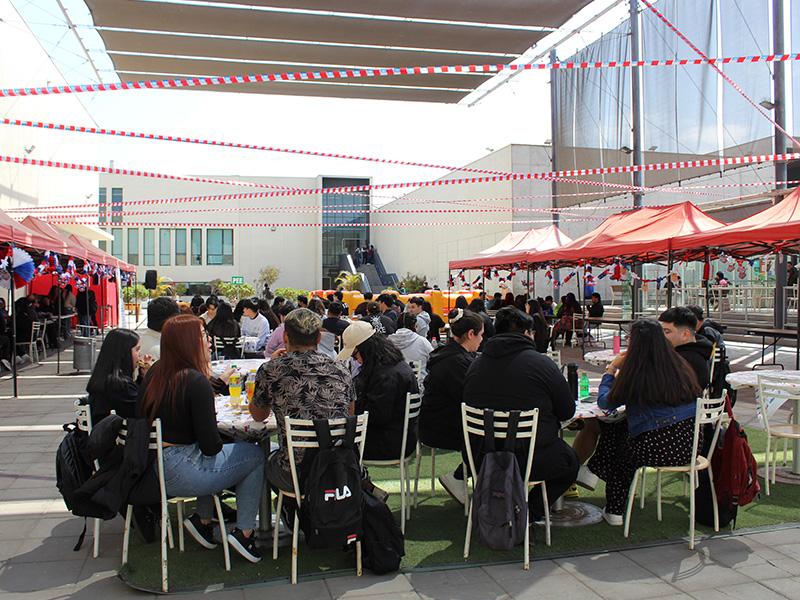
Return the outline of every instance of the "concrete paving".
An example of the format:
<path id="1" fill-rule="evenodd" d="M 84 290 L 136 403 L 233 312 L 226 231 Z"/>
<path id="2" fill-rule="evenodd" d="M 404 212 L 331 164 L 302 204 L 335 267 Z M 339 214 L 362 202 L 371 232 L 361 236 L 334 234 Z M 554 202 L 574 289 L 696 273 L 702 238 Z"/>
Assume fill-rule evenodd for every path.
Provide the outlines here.
<path id="1" fill-rule="evenodd" d="M 534 562 L 528 573 L 518 564 L 401 574 L 390 576 L 339 577 L 302 583 L 296 586 L 277 584 L 190 594 L 211 596 L 216 600 L 280 597 L 284 600 L 303 599 L 435 599 L 439 600 L 568 598 L 573 599 L 697 598 L 707 600 L 738 598 L 749 600 L 786 598 L 800 600 L 800 528 L 784 529 L 706 540 L 690 553 L 685 543 L 625 551 Z M 0 379 L 0 588 L 2 600 L 74 598 L 144 598 L 151 595 L 131 590 L 116 577 L 121 548 L 121 518 L 103 524 L 99 559 L 91 559 L 91 535 L 78 553 L 71 550 L 84 521 L 68 514 L 55 487 L 54 454 L 62 435 L 59 427 L 72 419 L 72 402 L 85 389 L 86 376 L 56 375 L 55 356 L 21 372 L 19 399 L 12 398 L 9 378 Z M 746 368 L 754 359 L 760 359 L 760 345 L 735 345 L 732 349 L 736 369 Z M 752 394 L 741 394 L 737 410 L 742 420 L 753 414 Z M 71 350 L 62 354 L 62 373 L 71 370 Z M 792 369 L 793 352 L 781 352 L 778 357 Z M 577 356 L 576 349 L 567 350 L 564 358 Z"/>

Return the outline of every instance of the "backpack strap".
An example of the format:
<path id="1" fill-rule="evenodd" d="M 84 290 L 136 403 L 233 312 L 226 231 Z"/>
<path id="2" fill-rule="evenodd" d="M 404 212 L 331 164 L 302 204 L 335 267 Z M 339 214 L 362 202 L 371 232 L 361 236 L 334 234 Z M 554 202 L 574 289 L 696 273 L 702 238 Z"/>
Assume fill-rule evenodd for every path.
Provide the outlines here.
<path id="1" fill-rule="evenodd" d="M 357 424 L 357 416 L 347 416 L 345 423 L 345 435 L 342 443 L 342 447 L 347 448 L 355 448 L 355 443 Z"/>
<path id="2" fill-rule="evenodd" d="M 494 411 L 491 409 L 484 409 L 483 414 L 484 441 L 483 450 L 487 454 L 495 451 L 494 422 Z"/>
<path id="3" fill-rule="evenodd" d="M 317 438 L 320 450 L 330 448 L 333 446 L 331 433 L 329 424 L 326 419 L 314 419 L 313 423 Z"/>
<path id="4" fill-rule="evenodd" d="M 507 426 L 507 435 L 504 446 L 506 451 L 514 452 L 520 416 L 520 412 L 515 410 L 516 411 L 510 411 Z"/>

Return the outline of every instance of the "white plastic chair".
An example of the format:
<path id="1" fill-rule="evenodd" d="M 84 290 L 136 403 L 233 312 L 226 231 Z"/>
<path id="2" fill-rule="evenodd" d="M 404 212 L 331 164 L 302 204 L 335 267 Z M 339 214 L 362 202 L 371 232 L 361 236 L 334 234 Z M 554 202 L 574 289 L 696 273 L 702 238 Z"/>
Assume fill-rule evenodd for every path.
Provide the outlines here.
<path id="1" fill-rule="evenodd" d="M 85 404 L 81 404 L 81 400 L 74 401 L 75 411 L 75 415 L 78 429 L 85 432 L 90 435 L 93 427 L 89 402 Z M 93 558 L 97 558 L 99 554 L 99 544 L 101 519 L 95 518 L 93 521 Z M 99 464 L 97 460 L 93 462 L 95 471 L 99 469 Z"/>
<path id="2" fill-rule="evenodd" d="M 784 442 L 784 463 L 786 459 L 786 441 L 800 439 L 800 425 L 789 422 L 784 424 L 771 423 L 767 402 L 769 400 L 790 404 L 791 413 L 798 408 L 800 401 L 800 379 L 789 379 L 784 376 L 768 374 L 758 374 L 757 402 L 761 420 L 767 435 L 765 458 L 765 486 L 766 496 L 771 494 L 770 484 L 776 484 L 777 460 L 777 443 L 781 438 Z M 770 476 L 770 463 L 772 467 L 772 471 Z M 770 459 L 770 449 L 773 453 Z M 773 447 L 773 437 L 775 442 Z"/>
<path id="3" fill-rule="evenodd" d="M 174 548 L 168 508 L 168 502 L 173 501 L 178 503 L 192 498 L 177 498 L 169 499 L 166 493 L 164 473 L 162 430 L 160 419 L 155 419 L 150 431 L 148 449 L 156 452 L 156 463 L 159 483 L 161 516 L 160 524 L 161 536 L 161 568 L 162 592 L 168 592 L 168 567 L 167 538 L 169 538 L 169 547 Z M 218 520 L 224 555 L 226 571 L 230 571 L 230 557 L 226 531 L 219 496 L 213 495 Z M 133 506 L 128 504 L 126 508 L 126 516 L 123 536 L 122 565 L 127 564 Z M 127 432 L 127 420 L 124 420 L 117 438 L 117 444 L 124 446 L 126 442 Z M 183 522 L 179 523 L 182 545 L 182 534 Z"/>
<path id="4" fill-rule="evenodd" d="M 362 460 L 365 466 L 385 467 L 390 466 L 399 466 L 400 472 L 401 522 L 401 531 L 405 533 L 405 521 L 411 518 L 411 508 L 412 500 L 410 487 L 411 481 L 409 467 L 414 454 L 406 455 L 408 433 L 413 421 L 415 426 L 420 413 L 421 403 L 421 395 L 417 393 L 407 393 L 404 412 L 403 435 L 399 458 L 384 460 Z"/>
<path id="5" fill-rule="evenodd" d="M 299 513 L 303 497 L 300 492 L 299 479 L 294 450 L 300 448 L 319 448 L 319 444 L 312 420 L 304 419 L 295 419 L 285 416 L 285 435 L 294 492 L 290 492 L 279 489 L 276 511 L 276 515 L 281 515 L 282 505 L 284 497 L 294 498 L 297 505 L 294 517 L 292 543 L 291 584 L 297 584 L 297 567 L 299 524 Z M 364 446 L 367 432 L 368 411 L 356 417 L 355 443 L 359 451 L 359 462 L 363 459 Z M 343 440 L 346 431 L 345 426 L 346 418 L 328 419 L 332 441 Z M 357 576 L 362 576 L 361 549 L 361 540 L 356 540 L 356 568 Z M 278 559 L 279 528 L 276 523 L 273 532 L 273 560 Z"/>
<path id="6" fill-rule="evenodd" d="M 545 481 L 530 481 L 538 423 L 539 409 L 520 412 L 516 436 L 517 440 L 529 440 L 529 446 L 526 464 L 521 473 L 528 491 L 540 485 L 545 513 L 546 541 L 548 547 L 551 543 L 549 503 Z M 473 478 L 477 478 L 478 473 L 472 451 L 470 436 L 481 438 L 485 437 L 484 428 L 484 409 L 470 407 L 462 402 L 461 406 L 464 440 L 469 467 L 469 472 Z M 510 412 L 506 411 L 494 411 L 494 439 L 506 439 L 508 424 Z M 529 539 L 530 519 L 528 506 L 526 502 L 526 525 L 525 532 L 523 570 L 530 570 L 530 554 Z M 472 529 L 473 507 L 468 495 L 467 502 L 469 506 L 463 558 L 468 560 Z"/>
<path id="7" fill-rule="evenodd" d="M 561 360 L 561 350 L 549 350 L 544 354 L 548 357 L 557 365 L 560 370 L 563 366 Z"/>
<path id="8" fill-rule="evenodd" d="M 31 336 L 29 341 L 20 342 L 16 341 L 16 346 L 28 347 L 27 353 L 31 358 L 34 363 L 39 364 L 38 341 L 40 337 L 42 328 L 42 323 L 39 321 L 33 321 L 31 329 Z"/>
<path id="9" fill-rule="evenodd" d="M 655 469 L 656 473 L 657 516 L 658 520 L 662 521 L 662 472 L 669 472 L 689 475 L 689 489 L 685 491 L 689 498 L 689 506 L 690 531 L 689 550 L 694 549 L 695 541 L 695 496 L 694 492 L 698 484 L 697 471 L 707 470 L 710 482 L 714 519 L 714 530 L 719 532 L 719 524 L 718 507 L 713 478 L 713 472 L 710 466 L 719 435 L 727 399 L 727 391 L 719 398 L 711 399 L 702 397 L 697 399 L 691 457 L 695 457 L 691 464 L 686 465 L 653 467 L 643 466 L 636 470 L 630 486 L 624 525 L 624 537 L 629 537 L 631 514 L 639 475 L 649 468 Z M 702 425 L 712 425 L 714 432 L 707 458 L 698 454 L 700 430 Z"/>
<path id="10" fill-rule="evenodd" d="M 39 363 L 39 346 L 41 346 L 41 354 L 45 360 L 47 356 L 45 335 L 46 333 L 46 321 L 38 321 L 34 323 L 33 334 L 34 338 L 32 338 L 36 352 L 36 362 Z M 38 325 L 38 328 L 35 326 Z"/>

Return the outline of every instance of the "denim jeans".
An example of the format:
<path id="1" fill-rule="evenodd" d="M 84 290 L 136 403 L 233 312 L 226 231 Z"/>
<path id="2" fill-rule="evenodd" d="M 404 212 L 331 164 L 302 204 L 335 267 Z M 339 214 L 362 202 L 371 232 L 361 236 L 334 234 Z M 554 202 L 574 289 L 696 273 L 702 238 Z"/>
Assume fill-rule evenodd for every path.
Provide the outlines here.
<path id="1" fill-rule="evenodd" d="M 210 496 L 234 485 L 236 489 L 237 511 L 237 528 L 244 530 L 254 529 L 256 525 L 256 516 L 262 491 L 264 472 L 264 454 L 262 448 L 243 441 L 223 445 L 223 449 L 216 456 L 204 456 L 197 444 L 164 447 L 163 451 L 166 492 L 171 496 L 197 496 L 197 511 L 201 519 L 211 519 L 213 510 L 213 502 Z"/>

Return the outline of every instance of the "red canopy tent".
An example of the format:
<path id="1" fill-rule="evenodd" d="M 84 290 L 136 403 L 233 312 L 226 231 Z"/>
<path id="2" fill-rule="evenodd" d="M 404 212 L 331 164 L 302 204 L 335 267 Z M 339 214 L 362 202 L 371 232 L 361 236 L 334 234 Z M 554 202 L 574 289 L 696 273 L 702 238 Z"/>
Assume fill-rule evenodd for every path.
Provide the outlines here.
<path id="1" fill-rule="evenodd" d="M 666 256 L 674 247 L 674 239 L 686 234 L 713 231 L 722 228 L 723 223 L 707 215 L 689 201 L 662 208 L 642 208 L 612 215 L 597 228 L 563 247 L 543 252 L 527 252 L 526 260 L 531 263 L 567 266 L 576 264 L 582 260 L 591 261 L 611 260 L 618 257 L 639 262 L 653 261 Z"/>
<path id="2" fill-rule="evenodd" d="M 65 251 L 66 245 L 64 241 L 58 236 L 53 236 L 33 229 L 20 222 L 16 221 L 0 210 L 0 241 L 8 242 L 12 242 L 16 244 L 40 250 L 48 250 L 61 253 Z"/>
<path id="3" fill-rule="evenodd" d="M 499 267 L 526 262 L 525 256 L 532 251 L 546 251 L 562 247 L 571 243 L 572 239 L 561 231 L 555 224 L 544 228 L 533 229 L 523 232 L 513 232 L 491 247 L 470 258 L 452 261 L 448 264 L 450 269 L 470 269 L 488 267 Z"/>
<path id="4" fill-rule="evenodd" d="M 747 218 L 723 227 L 709 233 L 699 233 L 679 237 L 673 240 L 673 249 L 680 258 L 696 259 L 702 256 L 706 248 L 713 254 L 723 251 L 733 255 L 742 257 L 768 253 L 776 249 L 795 252 L 800 251 L 800 187 L 796 189 L 781 201 Z"/>
<path id="5" fill-rule="evenodd" d="M 72 241 L 69 237 L 69 235 L 62 232 L 49 223 L 41 220 L 32 216 L 27 216 L 22 220 L 21 224 L 32 230 L 48 237 L 60 240 L 64 248 L 58 251 L 59 253 L 71 255 L 75 257 L 83 259 L 88 258 L 88 254 L 86 250 L 83 246 Z"/>

